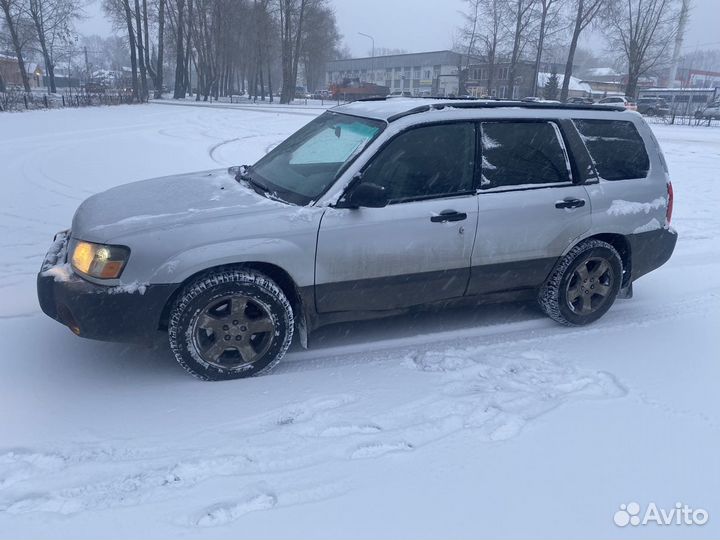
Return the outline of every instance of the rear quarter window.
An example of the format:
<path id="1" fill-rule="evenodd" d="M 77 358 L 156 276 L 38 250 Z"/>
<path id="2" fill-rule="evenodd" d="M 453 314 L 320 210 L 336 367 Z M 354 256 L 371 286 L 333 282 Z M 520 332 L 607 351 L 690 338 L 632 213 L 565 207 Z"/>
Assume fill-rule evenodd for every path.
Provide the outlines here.
<path id="1" fill-rule="evenodd" d="M 602 179 L 614 181 L 619 180 L 645 178 L 648 174 L 650 166 L 644 142 L 633 123 L 629 121 L 613 120 L 583 120 L 575 119 L 573 121 L 585 144 L 599 174 Z"/>

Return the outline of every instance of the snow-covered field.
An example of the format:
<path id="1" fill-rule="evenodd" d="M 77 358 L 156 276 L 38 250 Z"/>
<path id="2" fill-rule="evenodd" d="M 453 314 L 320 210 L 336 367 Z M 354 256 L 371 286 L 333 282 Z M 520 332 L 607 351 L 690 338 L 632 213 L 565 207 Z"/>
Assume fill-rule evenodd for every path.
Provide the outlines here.
<path id="1" fill-rule="evenodd" d="M 541 537 L 576 538 L 720 537 L 720 246 L 720 129 L 654 126 L 670 165 L 676 195 L 674 223 L 681 237 L 670 263 L 636 283 L 634 299 L 620 301 L 600 322 L 583 329 L 561 328 L 529 305 L 486 306 L 329 327 L 319 332 L 310 351 L 295 348 L 271 376 L 225 383 L 198 383 L 176 365 L 162 340 L 154 348 L 84 341 L 38 311 L 33 279 L 54 233 L 68 226 L 76 206 L 90 194 L 136 179 L 251 162 L 319 112 L 305 108 L 236 108 L 156 105 L 0 114 L 0 538 L 89 537 L 416 538 Z M 630 501 L 672 510 L 677 501 L 710 513 L 707 525 L 616 527 L 612 515 Z"/>

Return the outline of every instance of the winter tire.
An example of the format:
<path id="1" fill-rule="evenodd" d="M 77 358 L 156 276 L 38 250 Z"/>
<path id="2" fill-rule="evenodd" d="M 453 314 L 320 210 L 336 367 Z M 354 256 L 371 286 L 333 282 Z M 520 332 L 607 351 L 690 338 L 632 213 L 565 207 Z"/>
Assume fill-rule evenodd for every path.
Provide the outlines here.
<path id="1" fill-rule="evenodd" d="M 272 280 L 260 273 L 249 270 L 227 270 L 203 276 L 182 290 L 171 311 L 169 326 L 169 343 L 176 359 L 189 373 L 203 380 L 229 380 L 257 375 L 268 371 L 278 363 L 287 351 L 292 339 L 294 325 L 292 308 L 285 294 Z"/>
<path id="2" fill-rule="evenodd" d="M 545 313 L 559 323 L 570 326 L 579 326 L 591 323 L 603 316 L 613 304 L 621 287 L 622 275 L 622 261 L 617 251 L 608 243 L 598 240 L 586 240 L 573 247 L 558 263 L 541 289 L 539 295 L 539 303 Z"/>

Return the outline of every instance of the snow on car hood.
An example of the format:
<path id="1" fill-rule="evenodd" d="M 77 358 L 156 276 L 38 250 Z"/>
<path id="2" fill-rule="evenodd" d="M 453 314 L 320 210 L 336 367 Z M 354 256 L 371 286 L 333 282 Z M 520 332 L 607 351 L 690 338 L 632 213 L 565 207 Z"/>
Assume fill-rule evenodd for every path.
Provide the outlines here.
<path id="1" fill-rule="evenodd" d="M 237 182 L 232 174 L 225 169 L 164 177 L 125 184 L 90 197 L 81 204 L 73 217 L 72 231 L 75 238 L 99 242 L 107 242 L 116 237 L 144 230 L 151 230 L 204 221 L 231 215 L 245 215 L 274 211 L 291 213 L 298 211 L 298 207 L 269 199 L 259 194 L 246 184 Z"/>

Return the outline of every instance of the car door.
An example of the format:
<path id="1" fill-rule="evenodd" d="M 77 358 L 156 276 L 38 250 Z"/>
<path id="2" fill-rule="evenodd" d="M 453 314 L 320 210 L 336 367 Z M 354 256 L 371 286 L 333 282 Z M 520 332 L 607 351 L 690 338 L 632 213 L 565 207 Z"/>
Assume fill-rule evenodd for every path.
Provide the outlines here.
<path id="1" fill-rule="evenodd" d="M 477 198 L 475 193 L 476 127 L 472 121 L 417 126 L 401 133 L 386 144 L 363 170 L 361 181 L 383 186 L 391 203 L 382 208 L 328 209 L 319 227 L 316 261 L 316 306 L 319 312 L 379 310 L 396 309 L 461 296 L 465 293 L 469 279 L 471 255 L 477 223 Z"/>
<path id="2" fill-rule="evenodd" d="M 490 121 L 480 124 L 482 161 L 480 188 L 478 192 L 478 229 L 472 259 L 471 280 L 467 294 L 479 294 L 537 287 L 543 282 L 562 253 L 591 227 L 591 203 L 585 187 L 578 182 L 585 173 L 583 168 L 571 164 L 560 126 L 554 122 L 542 121 Z"/>

